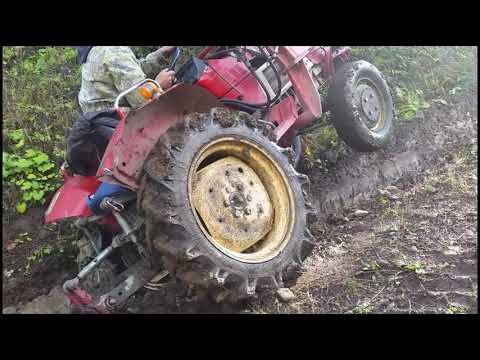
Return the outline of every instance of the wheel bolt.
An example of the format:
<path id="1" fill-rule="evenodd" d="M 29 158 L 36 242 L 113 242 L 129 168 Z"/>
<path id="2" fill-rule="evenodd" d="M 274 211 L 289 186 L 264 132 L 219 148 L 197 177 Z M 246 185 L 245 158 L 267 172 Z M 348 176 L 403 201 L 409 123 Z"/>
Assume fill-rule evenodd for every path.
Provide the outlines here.
<path id="1" fill-rule="evenodd" d="M 252 199 L 251 195 L 247 195 L 246 199 L 248 199 L 246 200 L 250 202 Z"/>
<path id="2" fill-rule="evenodd" d="M 246 215 L 250 215 L 251 213 L 251 209 L 249 208 L 245 208 L 244 212 Z"/>

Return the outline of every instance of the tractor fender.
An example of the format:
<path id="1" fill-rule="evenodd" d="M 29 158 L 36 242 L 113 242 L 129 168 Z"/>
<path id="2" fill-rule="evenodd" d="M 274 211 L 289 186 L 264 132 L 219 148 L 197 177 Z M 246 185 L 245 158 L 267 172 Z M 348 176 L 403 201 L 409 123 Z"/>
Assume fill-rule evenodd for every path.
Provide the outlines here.
<path id="1" fill-rule="evenodd" d="M 160 136 L 174 124 L 184 119 L 185 115 L 192 113 L 207 113 L 211 108 L 222 106 L 219 100 L 208 91 L 198 86 L 182 83 L 171 88 L 139 109 L 131 111 L 118 125 L 108 145 L 97 174 L 101 181 L 112 183 L 119 183 L 125 185 L 134 190 L 138 188 L 142 169 L 146 159 L 157 143 Z"/>
<path id="2" fill-rule="evenodd" d="M 87 204 L 86 199 L 90 194 L 94 193 L 100 184 L 100 181 L 94 176 L 89 176 L 78 175 L 74 176 L 66 176 L 64 184 L 55 193 L 49 206 L 45 213 L 44 222 L 47 223 L 53 222 L 64 218 L 75 217 L 87 217 L 93 215 L 93 214 Z"/>

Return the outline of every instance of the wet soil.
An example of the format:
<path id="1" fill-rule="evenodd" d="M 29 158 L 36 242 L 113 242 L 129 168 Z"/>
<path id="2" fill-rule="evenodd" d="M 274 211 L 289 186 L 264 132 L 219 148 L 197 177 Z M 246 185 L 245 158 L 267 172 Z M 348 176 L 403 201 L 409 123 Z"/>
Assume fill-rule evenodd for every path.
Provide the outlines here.
<path id="1" fill-rule="evenodd" d="M 297 298 L 289 304 L 283 304 L 273 297 L 263 297 L 249 304 L 251 311 L 262 313 L 478 313 L 477 222 L 478 207 L 477 152 L 468 146 L 465 151 L 454 155 L 450 159 L 427 172 L 411 179 L 402 179 L 386 192 L 379 191 L 371 200 L 358 203 L 354 208 L 344 208 L 338 216 L 330 218 L 315 234 L 320 241 L 314 253 L 307 261 L 300 277 L 291 289 Z"/>
<path id="2" fill-rule="evenodd" d="M 271 295 L 233 306 L 216 304 L 193 292 L 180 283 L 170 283 L 158 292 L 140 291 L 122 311 L 134 313 L 154 313 L 319 312 L 323 313 L 416 312 L 476 312 L 477 275 L 477 194 L 476 190 L 477 92 L 451 98 L 447 104 L 435 104 L 412 120 L 399 122 L 395 140 L 387 149 L 371 154 L 359 154 L 344 147 L 326 171 L 307 164 L 306 170 L 311 179 L 312 200 L 320 215 L 312 230 L 318 241 L 314 254 L 308 259 L 297 283 L 291 285 L 296 298 L 291 304 L 283 304 Z M 71 246 L 79 234 L 69 223 L 50 228 L 42 227 L 41 220 L 44 209 L 39 208 L 3 226 L 3 308 L 9 307 L 8 312 L 48 312 L 48 303 L 52 304 L 52 312 L 60 312 L 58 285 L 76 273 L 75 252 Z M 41 247 L 49 245 L 54 251 L 32 262 L 29 274 L 24 272 L 29 256 Z M 379 189 L 396 184 L 397 190 L 380 194 Z M 353 215 L 358 208 L 369 212 L 364 218 Z M 30 302 L 39 296 L 33 306 Z"/>
<path id="3" fill-rule="evenodd" d="M 44 208 L 30 208 L 26 214 L 7 224 L 3 224 L 2 257 L 3 264 L 2 283 L 2 297 L 3 307 L 29 302 L 39 296 L 48 294 L 53 287 L 61 284 L 75 273 L 77 266 L 75 262 L 76 250 L 73 242 L 78 237 L 78 233 L 68 222 L 67 224 L 46 226 L 42 225 Z"/>

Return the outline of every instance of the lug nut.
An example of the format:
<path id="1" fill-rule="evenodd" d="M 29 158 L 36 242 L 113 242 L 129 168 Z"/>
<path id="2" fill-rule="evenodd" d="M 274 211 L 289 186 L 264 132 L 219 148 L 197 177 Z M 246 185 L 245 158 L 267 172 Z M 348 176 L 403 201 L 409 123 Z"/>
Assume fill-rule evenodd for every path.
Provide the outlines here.
<path id="1" fill-rule="evenodd" d="M 246 215 L 250 215 L 251 213 L 251 209 L 249 208 L 245 208 L 244 212 Z"/>
<path id="2" fill-rule="evenodd" d="M 248 200 L 246 201 L 251 201 L 252 199 L 251 195 L 247 195 L 246 199 Z"/>
<path id="3" fill-rule="evenodd" d="M 225 199 L 223 203 L 225 207 L 228 207 L 229 205 L 229 201 Z"/>

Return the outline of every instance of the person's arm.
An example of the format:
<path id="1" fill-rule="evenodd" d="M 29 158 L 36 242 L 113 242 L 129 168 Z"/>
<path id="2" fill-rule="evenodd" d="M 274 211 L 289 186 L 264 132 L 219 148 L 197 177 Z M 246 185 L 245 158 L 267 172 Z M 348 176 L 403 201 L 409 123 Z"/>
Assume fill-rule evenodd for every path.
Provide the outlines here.
<path id="1" fill-rule="evenodd" d="M 141 68 L 148 78 L 153 78 L 164 68 L 168 66 L 168 60 L 167 58 L 169 53 L 173 47 L 163 47 L 149 54 L 144 58 L 139 60 Z"/>
<path id="2" fill-rule="evenodd" d="M 119 46 L 117 47 L 110 47 L 105 56 L 104 65 L 107 69 L 119 94 L 123 91 L 147 78 L 147 77 L 135 56 L 132 50 L 128 47 L 123 47 Z M 126 95 L 126 99 L 132 108 L 139 108 L 145 101 L 138 93 L 137 91 L 132 91 L 130 94 Z"/>

